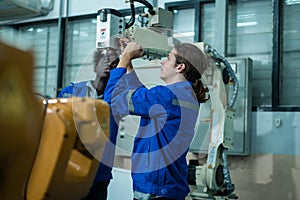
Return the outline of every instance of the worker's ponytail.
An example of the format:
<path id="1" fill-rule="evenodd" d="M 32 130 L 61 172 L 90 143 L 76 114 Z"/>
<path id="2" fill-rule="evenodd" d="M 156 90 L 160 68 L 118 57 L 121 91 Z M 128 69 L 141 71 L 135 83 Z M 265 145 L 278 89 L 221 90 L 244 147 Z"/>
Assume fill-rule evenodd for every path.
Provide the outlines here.
<path id="1" fill-rule="evenodd" d="M 209 99 L 209 95 L 207 94 L 209 91 L 207 87 L 206 88 L 201 80 L 201 79 L 203 72 L 207 69 L 208 65 L 207 59 L 206 58 L 204 54 L 199 48 L 192 44 L 187 43 L 184 43 L 177 45 L 173 48 L 175 48 L 177 52 L 175 55 L 176 60 L 176 64 L 179 64 L 184 63 L 186 67 L 184 71 L 183 72 L 184 76 L 187 80 L 188 81 L 192 83 L 192 86 L 195 93 L 195 95 L 199 103 L 201 103 L 205 102 Z"/>

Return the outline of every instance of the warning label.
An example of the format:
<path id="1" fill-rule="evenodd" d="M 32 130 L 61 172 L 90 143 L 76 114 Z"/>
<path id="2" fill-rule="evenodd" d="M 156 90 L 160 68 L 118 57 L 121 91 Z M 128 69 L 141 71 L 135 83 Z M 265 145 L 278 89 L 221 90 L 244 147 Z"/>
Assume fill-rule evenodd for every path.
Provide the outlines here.
<path id="1" fill-rule="evenodd" d="M 101 28 L 100 31 L 100 39 L 105 39 L 106 37 L 106 28 Z"/>

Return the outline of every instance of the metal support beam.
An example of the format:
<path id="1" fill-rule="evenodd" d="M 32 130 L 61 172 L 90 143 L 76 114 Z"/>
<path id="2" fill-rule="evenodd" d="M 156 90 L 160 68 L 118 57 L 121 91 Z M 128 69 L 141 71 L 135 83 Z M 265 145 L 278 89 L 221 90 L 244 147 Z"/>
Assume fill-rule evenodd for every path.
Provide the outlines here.
<path id="1" fill-rule="evenodd" d="M 64 0 L 60 0 L 60 10 L 58 20 L 58 40 L 59 38 L 58 45 L 59 52 L 58 52 L 57 71 L 57 78 L 56 91 L 56 95 L 58 95 L 60 91 L 59 91 L 63 86 L 63 76 L 64 60 L 65 54 L 64 49 L 65 51 L 65 46 L 66 30 L 68 13 L 69 5 L 69 0 L 67 0 L 66 5 Z M 66 9 L 66 12 L 67 16 L 65 19 L 63 16 Z"/>
<path id="2" fill-rule="evenodd" d="M 227 54 L 227 39 L 228 33 L 227 29 L 228 19 L 228 0 L 216 0 L 215 3 L 216 10 L 215 31 L 215 44 L 213 45 L 216 50 L 221 54 L 219 55 L 226 56 Z"/>
<path id="3" fill-rule="evenodd" d="M 280 29 L 281 23 L 281 19 L 280 10 L 281 4 L 279 0 L 273 0 L 273 39 L 272 44 L 273 42 L 272 57 L 272 103 L 272 107 L 278 107 L 280 103 L 280 70 L 281 54 L 280 50 L 281 48 Z"/>

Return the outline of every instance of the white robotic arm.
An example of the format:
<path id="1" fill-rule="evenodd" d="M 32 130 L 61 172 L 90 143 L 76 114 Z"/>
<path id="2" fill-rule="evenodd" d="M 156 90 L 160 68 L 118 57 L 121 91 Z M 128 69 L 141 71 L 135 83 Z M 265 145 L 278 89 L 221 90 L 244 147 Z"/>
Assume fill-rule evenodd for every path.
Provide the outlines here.
<path id="1" fill-rule="evenodd" d="M 207 160 L 205 164 L 196 167 L 195 177 L 196 179 L 196 190 L 189 194 L 194 199 L 214 199 L 218 198 L 222 199 L 226 198 L 237 199 L 237 196 L 233 193 L 235 189 L 231 181 L 226 151 L 233 148 L 233 122 L 235 113 L 233 106 L 235 103 L 238 92 L 238 81 L 228 61 L 222 57 L 210 46 L 206 44 L 200 43 L 198 45 L 200 49 L 209 55 L 213 60 L 213 64 L 211 64 L 209 68 L 203 75 L 203 79 L 210 88 L 211 102 L 207 104 L 202 104 L 202 106 L 209 106 L 211 111 L 210 115 L 211 129 L 210 128 L 211 137 L 208 150 Z M 234 91 L 230 101 L 228 103 L 228 91 L 227 87 L 228 83 L 233 84 Z"/>
<path id="2" fill-rule="evenodd" d="M 166 56 L 173 47 L 176 42 L 172 36 L 173 13 L 160 8 L 153 8 L 147 1 L 141 0 L 131 0 L 130 2 L 132 14 L 131 18 L 128 23 L 120 12 L 116 10 L 112 9 L 102 9 L 98 11 L 97 20 L 97 25 L 96 48 L 111 48 L 120 49 L 119 38 L 127 38 L 131 41 L 137 42 L 141 44 L 144 48 L 145 54 L 145 59 L 151 60 L 155 59 L 159 59 Z M 148 27 L 139 27 L 134 25 L 135 19 L 135 11 L 134 7 L 133 2 L 137 2 L 142 3 L 148 7 L 149 9 L 148 13 L 144 13 L 144 17 L 148 18 Z"/>

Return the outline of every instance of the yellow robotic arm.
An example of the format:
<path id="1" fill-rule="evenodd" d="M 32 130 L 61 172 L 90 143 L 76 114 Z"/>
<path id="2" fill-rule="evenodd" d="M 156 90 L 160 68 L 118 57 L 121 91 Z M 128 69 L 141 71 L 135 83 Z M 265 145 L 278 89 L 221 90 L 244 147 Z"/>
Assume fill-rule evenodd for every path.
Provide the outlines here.
<path id="1" fill-rule="evenodd" d="M 46 107 L 46 111 L 44 120 L 42 133 L 37 156 L 32 170 L 26 192 L 27 200 L 44 199 L 77 199 L 84 196 L 88 191 L 94 178 L 102 153 L 109 136 L 109 109 L 108 104 L 101 100 L 89 98 L 69 98 L 67 99 L 54 99 L 44 100 L 43 103 Z M 88 148 L 92 146 L 95 148 Z"/>
<path id="2" fill-rule="evenodd" d="M 38 199 L 55 199 L 59 200 L 72 199 L 78 199 L 82 197 L 88 192 L 93 180 L 105 145 L 109 137 L 109 105 L 102 100 L 86 98 L 54 99 L 49 99 L 37 98 L 32 91 L 33 57 L 31 53 L 20 50 L 0 42 L 0 50 L 1 54 L 0 59 L 1 66 L 0 71 L 0 118 L 1 136 L 0 161 L 0 199 L 6 200 L 17 199 L 37 200 Z"/>

